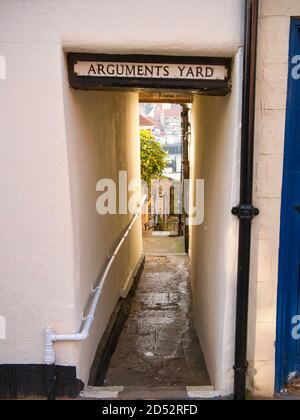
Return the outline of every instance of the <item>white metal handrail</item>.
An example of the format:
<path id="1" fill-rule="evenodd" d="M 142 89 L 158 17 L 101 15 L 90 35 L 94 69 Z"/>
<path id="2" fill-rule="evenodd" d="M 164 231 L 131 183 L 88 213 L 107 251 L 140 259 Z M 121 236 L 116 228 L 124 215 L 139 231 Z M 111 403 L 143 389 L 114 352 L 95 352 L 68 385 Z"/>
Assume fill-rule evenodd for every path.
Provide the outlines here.
<path id="1" fill-rule="evenodd" d="M 81 331 L 79 333 L 68 335 L 58 335 L 50 328 L 46 328 L 44 332 L 45 338 L 45 347 L 44 360 L 47 365 L 51 365 L 55 363 L 55 351 L 54 344 L 57 342 L 72 342 L 85 341 L 89 336 L 92 325 L 93 325 L 95 313 L 107 278 L 115 259 L 140 215 L 143 207 L 148 197 L 145 195 L 137 212 L 133 219 L 112 255 L 96 287 L 92 292 L 93 296 L 88 315 L 84 320 Z"/>

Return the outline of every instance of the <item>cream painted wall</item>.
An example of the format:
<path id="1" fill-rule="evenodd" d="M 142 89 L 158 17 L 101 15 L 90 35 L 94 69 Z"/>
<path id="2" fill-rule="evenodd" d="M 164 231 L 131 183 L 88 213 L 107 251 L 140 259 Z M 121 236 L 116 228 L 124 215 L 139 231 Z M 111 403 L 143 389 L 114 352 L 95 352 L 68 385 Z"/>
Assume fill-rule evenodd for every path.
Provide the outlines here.
<path id="1" fill-rule="evenodd" d="M 128 148 L 123 160 L 111 159 L 118 151 L 116 142 L 134 139 L 135 129 L 127 126 L 129 119 L 136 120 L 136 94 L 71 93 L 67 83 L 63 50 L 129 53 L 155 53 L 230 56 L 235 54 L 242 42 L 243 14 L 243 0 L 190 0 L 188 4 L 178 0 L 151 1 L 123 0 L 100 1 L 92 0 L 0 0 L 0 55 L 6 58 L 7 78 L 0 81 L 0 201 L 0 316 L 6 319 L 7 340 L 0 340 L 1 363 L 43 363 L 43 329 L 49 325 L 58 332 L 71 333 L 77 331 L 89 291 L 90 283 L 94 281 L 116 236 L 117 228 L 113 219 L 104 224 L 94 214 L 95 180 L 101 174 L 110 173 L 119 166 L 131 165 L 135 150 Z M 119 285 L 115 282 L 111 294 L 106 291 L 105 302 L 109 303 L 96 322 L 97 337 L 94 332 L 89 343 L 84 345 L 64 344 L 57 345 L 58 363 L 68 365 L 78 364 L 80 378 L 85 380 L 96 345 L 109 315 L 108 307 L 115 302 Z M 140 245 L 138 241 L 130 246 L 134 250 L 131 263 L 135 263 Z M 101 130 L 96 116 L 98 112 L 107 117 Z M 99 169 L 101 150 L 107 159 Z M 118 135 L 119 128 L 124 128 L 124 135 Z M 125 226 L 127 219 L 122 218 L 121 225 Z M 102 149 L 103 142 L 107 143 L 107 150 Z M 152 25 L 145 25 L 145 16 Z"/>
<path id="2" fill-rule="evenodd" d="M 49 324 L 58 330 L 73 332 L 77 327 L 74 297 L 75 288 L 74 275 L 73 234 L 71 211 L 68 160 L 65 131 L 62 87 L 61 54 L 59 46 L 50 45 L 47 51 L 41 47 L 37 46 L 29 51 L 21 44 L 1 45 L 1 52 L 7 59 L 7 79 L 0 81 L 0 245 L 0 314 L 6 318 L 6 340 L 0 340 L 0 360 L 2 364 L 31 363 L 43 363 L 43 330 Z M 70 346 L 59 358 L 60 363 L 67 364 L 75 360 L 74 348 Z"/>
<path id="3" fill-rule="evenodd" d="M 128 170 L 130 179 L 139 177 L 138 95 L 133 93 L 117 93 L 76 92 L 69 89 L 65 70 L 60 82 L 49 85 L 58 89 L 59 93 L 43 90 L 45 79 L 41 80 L 39 85 L 43 93 L 34 92 L 29 95 L 32 79 L 25 73 L 22 81 L 18 81 L 22 89 L 2 90 L 0 95 L 3 105 L 0 146 L 1 150 L 1 240 L 2 250 L 1 254 L 0 301 L 1 315 L 6 318 L 7 340 L 1 340 L 1 363 L 43 363 L 43 329 L 49 325 L 59 333 L 73 333 L 79 330 L 83 313 L 89 297 L 91 289 L 121 233 L 131 220 L 131 216 L 99 216 L 96 212 L 96 183 L 102 176 L 117 179 L 116 175 L 119 170 Z M 130 270 L 134 269 L 141 255 L 141 231 L 138 222 L 130 238 L 117 260 L 101 302 L 91 337 L 85 344 L 57 344 L 57 364 L 77 365 L 79 378 L 86 381 L 96 348 L 119 295 L 120 289 Z M 52 62 L 52 71 L 60 71 L 66 65 L 62 54 L 57 48 L 57 63 Z M 50 69 L 43 76 L 52 82 Z M 13 75 L 9 72 L 8 85 Z M 27 102 L 19 102 L 27 96 Z"/>
<path id="4" fill-rule="evenodd" d="M 188 3 L 177 0 L 112 0 L 108 1 L 100 0 L 1 0 L 1 42 L 5 43 L 38 44 L 62 44 L 66 49 L 121 53 L 159 53 L 193 55 L 230 55 L 234 54 L 241 43 L 243 31 L 243 20 L 244 0 L 189 0 Z"/>
<path id="5" fill-rule="evenodd" d="M 128 171 L 128 180 L 139 179 L 140 175 L 139 142 L 139 111 L 138 93 L 117 93 L 76 91 L 68 89 L 65 83 L 65 109 L 70 167 L 70 173 L 75 243 L 74 247 L 75 275 L 75 306 L 77 323 L 79 327 L 83 310 L 90 296 L 91 288 L 96 282 L 114 248 L 132 219 L 133 215 L 112 215 L 100 216 L 96 211 L 96 199 L 101 194 L 96 192 L 96 182 L 104 178 L 113 179 L 118 186 L 118 171 Z M 112 311 L 120 296 L 120 290 L 132 271 L 137 265 L 141 256 L 142 248 L 141 223 L 137 222 L 134 228 L 116 260 L 100 301 L 95 324 L 90 339 L 83 344 L 77 344 L 79 364 L 79 378 L 86 378 L 101 337 L 104 331 Z"/>
<path id="6" fill-rule="evenodd" d="M 192 129 L 192 180 L 199 179 L 205 179 L 205 219 L 203 224 L 192 228 L 192 236 L 191 251 L 196 326 L 204 353 L 211 380 L 216 389 L 224 394 L 231 394 L 233 389 L 234 340 L 235 320 L 236 285 L 238 222 L 231 214 L 231 208 L 238 203 L 239 193 L 240 147 L 242 48 L 235 58 L 233 73 L 233 92 L 226 98 L 197 96 L 194 101 L 192 111 L 193 124 Z"/>
<path id="7" fill-rule="evenodd" d="M 277 305 L 278 261 L 282 176 L 288 68 L 288 58 L 290 23 L 291 16 L 300 16 L 300 2 L 296 0 L 260 0 L 260 10 L 258 51 L 257 98 L 255 153 L 255 178 L 254 195 L 255 205 L 261 209 L 261 215 L 254 221 L 252 247 L 250 312 L 249 329 L 249 357 L 250 361 L 249 382 L 257 395 L 272 396 L 274 392 L 275 372 L 275 350 Z"/>

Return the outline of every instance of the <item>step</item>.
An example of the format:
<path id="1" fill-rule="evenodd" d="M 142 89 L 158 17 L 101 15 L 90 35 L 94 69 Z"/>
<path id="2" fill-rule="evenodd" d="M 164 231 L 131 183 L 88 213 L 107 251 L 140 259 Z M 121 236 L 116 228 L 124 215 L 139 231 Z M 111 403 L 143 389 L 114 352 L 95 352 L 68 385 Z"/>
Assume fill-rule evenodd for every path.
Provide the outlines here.
<path id="1" fill-rule="evenodd" d="M 113 387 L 94 387 L 88 386 L 81 394 L 81 399 L 92 400 L 190 400 L 195 399 L 200 400 L 215 399 L 220 397 L 220 393 L 214 390 L 214 388 L 210 386 L 200 386 L 178 387 L 159 387 L 155 388 L 145 387 L 125 387 L 121 386 Z"/>

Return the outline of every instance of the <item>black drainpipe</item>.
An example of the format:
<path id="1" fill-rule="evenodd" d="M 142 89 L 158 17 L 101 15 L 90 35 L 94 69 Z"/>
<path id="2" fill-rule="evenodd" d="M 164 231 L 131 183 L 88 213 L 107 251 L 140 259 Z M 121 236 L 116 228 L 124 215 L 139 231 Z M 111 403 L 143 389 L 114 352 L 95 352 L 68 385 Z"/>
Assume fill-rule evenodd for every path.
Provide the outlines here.
<path id="1" fill-rule="evenodd" d="M 247 356 L 248 320 L 249 294 L 249 278 L 251 246 L 251 230 L 253 218 L 259 214 L 259 210 L 253 206 L 253 177 L 254 143 L 255 102 L 257 46 L 258 10 L 259 4 L 259 0 L 246 0 L 245 42 L 244 61 L 243 99 L 242 118 L 241 160 L 240 203 L 237 207 L 233 208 L 232 213 L 239 218 L 239 239 L 238 262 L 237 293 L 236 322 L 235 363 L 234 369 L 235 373 L 234 390 L 234 396 L 235 400 L 245 400 L 246 396 L 246 379 L 248 367 Z"/>
<path id="2" fill-rule="evenodd" d="M 45 366 L 46 372 L 46 389 L 47 397 L 48 401 L 51 401 L 56 400 L 56 381 L 55 368 L 55 364 L 50 364 L 52 365 L 47 365 Z"/>

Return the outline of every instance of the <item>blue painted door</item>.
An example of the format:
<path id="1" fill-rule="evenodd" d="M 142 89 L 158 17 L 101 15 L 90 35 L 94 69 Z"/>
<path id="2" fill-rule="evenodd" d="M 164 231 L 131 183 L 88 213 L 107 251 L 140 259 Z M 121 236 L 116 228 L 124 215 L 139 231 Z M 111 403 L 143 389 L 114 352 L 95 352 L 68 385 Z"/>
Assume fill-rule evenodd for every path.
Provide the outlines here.
<path id="1" fill-rule="evenodd" d="M 280 256 L 279 285 L 277 355 L 277 391 L 281 391 L 283 387 L 293 376 L 300 377 L 300 339 L 297 339 L 297 324 L 300 324 L 300 65 L 300 20 L 293 20 L 291 28 L 289 82 L 288 90 L 285 153 L 282 206 Z"/>

